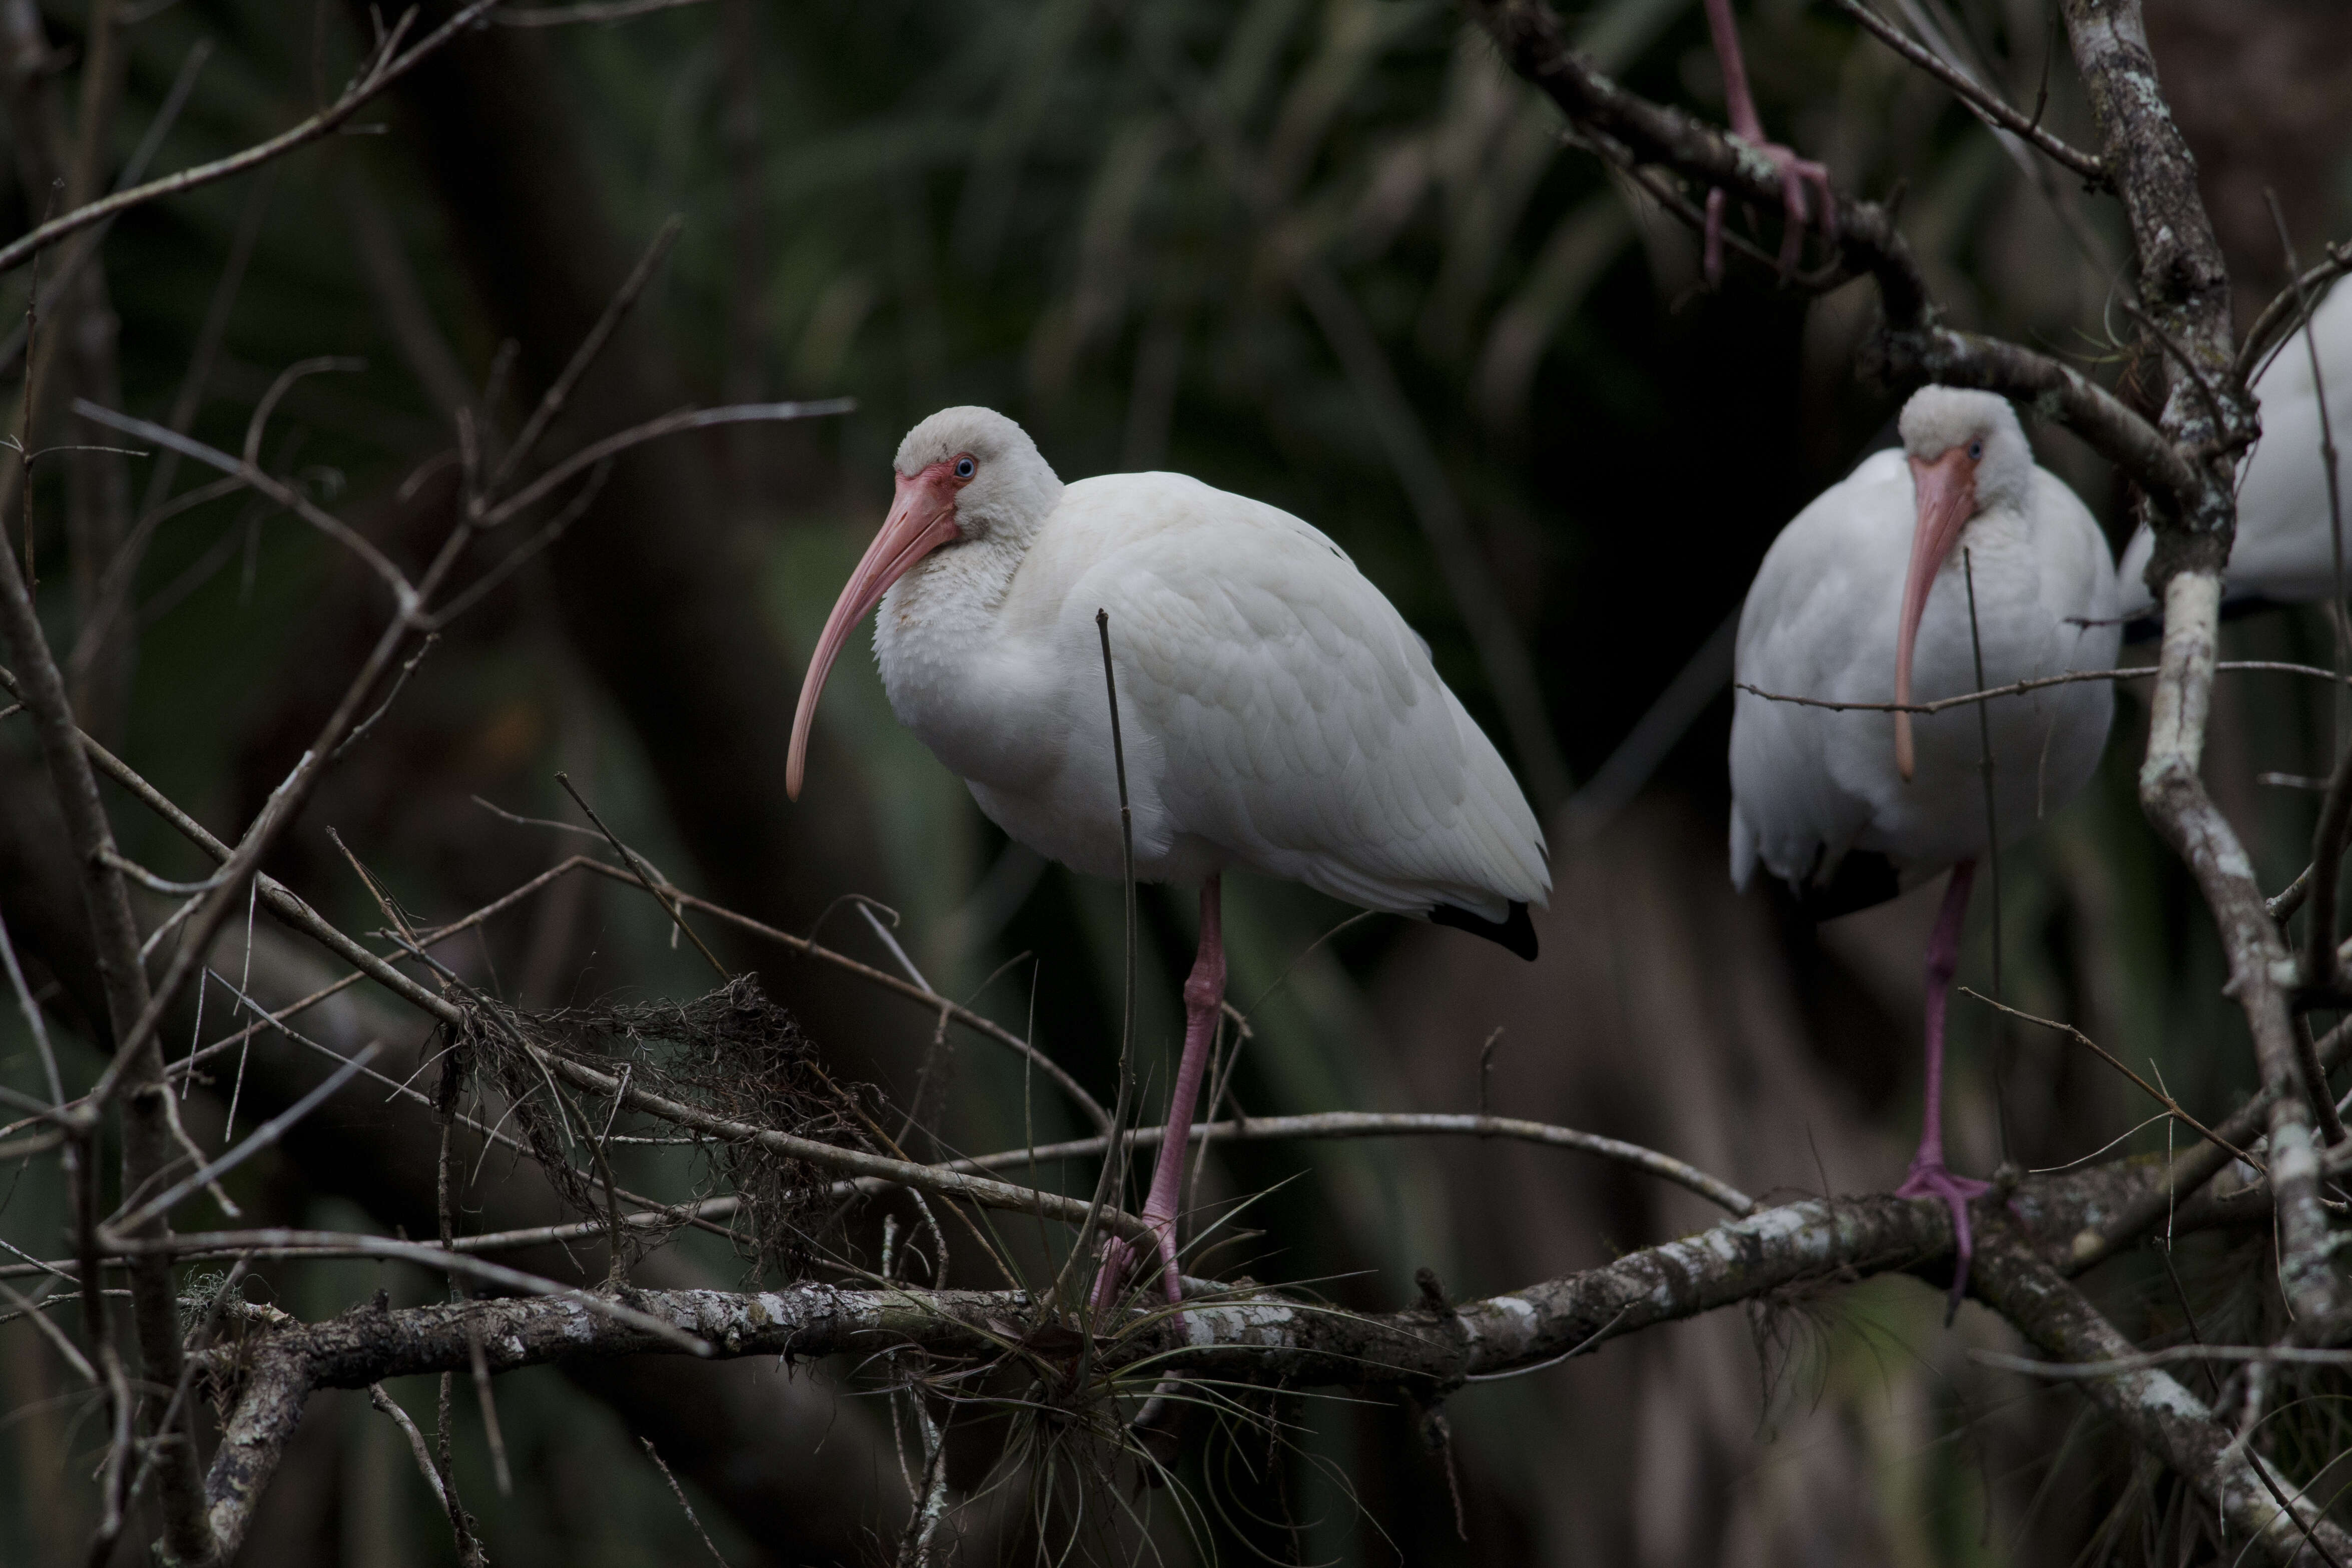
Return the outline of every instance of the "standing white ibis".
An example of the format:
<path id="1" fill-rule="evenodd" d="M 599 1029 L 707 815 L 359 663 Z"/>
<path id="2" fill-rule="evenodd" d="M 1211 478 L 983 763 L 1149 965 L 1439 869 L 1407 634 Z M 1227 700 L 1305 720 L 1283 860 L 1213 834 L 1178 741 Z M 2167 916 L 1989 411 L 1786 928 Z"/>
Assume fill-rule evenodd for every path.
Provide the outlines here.
<path id="1" fill-rule="evenodd" d="M 2259 405 L 2263 434 L 2244 461 L 2239 475 L 2237 531 L 2226 570 L 2224 592 L 2231 609 L 2326 601 L 2337 592 L 2336 517 L 2331 506 L 2323 443 L 2322 392 L 2337 442 L 2352 444 L 2352 431 L 2343 427 L 2352 410 L 2352 287 L 2338 287 L 2322 302 L 2310 319 L 2321 372 L 2315 378 L 2311 350 L 2300 331 L 2284 342 L 2252 388 Z M 2153 536 L 2144 525 L 2128 543 L 2119 570 L 2121 611 L 2128 620 L 2149 615 L 2156 609 L 2143 577 L 2153 550 Z M 2352 466 L 2339 475 L 2347 574 L 2352 577 Z"/>
<path id="2" fill-rule="evenodd" d="M 1971 1242 L 1967 1204 L 1988 1186 L 1950 1173 L 1943 1157 L 1940 1109 L 1946 1003 L 1976 861 L 1990 844 L 1981 725 L 1990 724 L 1995 820 L 2006 844 L 2074 796 L 2093 775 L 2109 729 L 2113 693 L 2104 680 L 2059 685 L 1932 714 L 1843 710 L 1772 700 L 1755 692 L 1848 704 L 1909 706 L 2063 672 L 2110 668 L 2118 646 L 2116 576 L 2105 542 L 2089 511 L 2060 479 L 2037 466 L 2010 404 L 1992 393 L 1930 386 L 1911 398 L 1898 421 L 1904 448 L 1876 454 L 1801 511 L 1771 545 L 1746 600 L 1737 636 L 1735 714 L 1730 747 L 1732 879 L 1744 889 L 1759 862 L 1786 882 L 1816 919 L 1866 907 L 1951 870 L 1927 956 L 1924 1133 L 1900 1195 L 1940 1197 L 1951 1207 L 1958 1255 L 1952 1300 L 1964 1291 Z"/>
<path id="3" fill-rule="evenodd" d="M 984 407 L 951 407 L 918 423 L 897 452 L 895 503 L 825 622 L 794 716 L 786 788 L 797 799 L 813 715 L 830 668 L 853 630 L 879 604 L 875 650 L 893 713 L 968 785 L 981 810 L 1014 839 L 1085 873 L 1122 875 L 1120 807 L 1097 612 L 1106 610 L 1123 736 L 1137 877 L 1200 885 L 1199 955 L 1185 986 L 1186 1034 L 1144 1217 L 1157 1231 L 1168 1298 L 1179 1299 L 1175 1224 L 1182 1157 L 1224 990 L 1219 879 L 1229 865 L 1297 881 L 1349 903 L 1473 930 L 1533 960 L 1537 943 L 1528 911 L 1550 891 L 1544 841 L 1532 810 L 1494 746 L 1433 669 L 1426 646 L 1342 550 L 1318 529 L 1275 507 L 1170 473 L 1109 475 L 1063 485 L 1018 423 Z M 1097 1301 L 1115 1299 L 1133 1258 L 1114 1240 L 1097 1279 Z"/>

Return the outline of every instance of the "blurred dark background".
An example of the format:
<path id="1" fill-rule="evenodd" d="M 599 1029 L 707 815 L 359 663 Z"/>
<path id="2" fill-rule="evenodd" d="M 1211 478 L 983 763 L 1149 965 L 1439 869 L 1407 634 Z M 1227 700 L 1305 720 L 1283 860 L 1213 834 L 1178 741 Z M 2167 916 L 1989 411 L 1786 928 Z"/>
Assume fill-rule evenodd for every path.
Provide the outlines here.
<path id="1" fill-rule="evenodd" d="M 868 660 L 845 659 L 798 805 L 785 801 L 782 756 L 803 653 L 886 504 L 900 434 L 934 407 L 980 402 L 1021 419 L 1064 477 L 1157 466 L 1265 498 L 1339 538 L 1429 643 L 1549 823 L 1558 887 L 1531 969 L 1456 936 L 1244 879 L 1229 890 L 1231 995 L 1253 1019 L 1234 1083 L 1248 1111 L 1496 1108 L 1638 1139 L 1759 1193 L 1891 1186 L 1916 1125 L 1919 940 L 1932 906 L 1915 898 L 1814 931 L 1762 891 L 1735 896 L 1724 852 L 1728 643 L 1719 633 L 1773 534 L 1883 440 L 1891 402 L 1856 382 L 1866 285 L 1821 299 L 1735 265 L 1726 287 L 1702 287 L 1691 235 L 1640 193 L 1562 144 L 1556 113 L 1431 0 L 718 0 L 609 25 L 485 28 L 463 38 L 344 131 L 262 172 L 132 211 L 50 308 L 78 392 L 238 449 L 256 402 L 286 365 L 316 354 L 365 367 L 299 382 L 269 422 L 262 455 L 404 561 L 421 562 L 450 525 L 454 419 L 508 438 L 673 212 L 685 228 L 650 290 L 553 432 L 557 452 L 685 403 L 845 395 L 846 418 L 741 426 L 631 454 L 552 550 L 490 593 L 434 650 L 269 868 L 349 929 L 382 923 L 326 830 L 336 829 L 412 911 L 446 919 L 507 891 L 587 842 L 484 809 L 577 821 L 557 769 L 672 878 L 741 912 L 896 966 L 845 894 L 896 910 L 908 957 L 940 989 L 1018 1029 L 1108 1098 L 1120 1011 L 1119 891 L 1037 862 L 979 817 L 960 785 L 891 722 Z M 2168 1505 L 2070 1396 L 1970 1364 L 2007 1332 L 1972 1308 L 1947 1333 L 1939 1297 L 1906 1279 L 1695 1322 L 1448 1405 L 1463 1538 L 1417 1411 L 1337 1396 L 1286 1400 L 1291 1440 L 1202 1438 L 1186 1460 L 1192 1514 L 1159 1502 L 1151 1545 L 1171 1562 L 2064 1563 L 2099 1560 Z M 155 521 L 111 606 L 103 566 L 165 499 L 201 483 L 188 465 L 100 454 L 42 464 L 35 485 L 44 607 L 89 727 L 218 832 L 232 833 L 281 779 L 388 612 L 374 580 L 289 517 L 244 496 Z M 461 1424 L 461 1474 L 496 1562 L 686 1562 L 702 1552 L 635 1437 L 652 1436 L 735 1563 L 871 1561 L 894 1552 L 906 1491 L 856 1369 L 670 1364 L 523 1373 L 499 1385 L 517 1490 L 501 1499 L 473 1426 Z M 1952 316 L 2113 375 L 2114 205 L 2021 164 L 1938 89 L 1825 6 L 1761 0 L 1738 8 L 1767 126 L 1901 218 Z M 1486 1293 L 1706 1222 L 1696 1201 L 1574 1155 L 1490 1146 L 1259 1145 L 1210 1160 L 1205 1192 L 1250 1195 L 1218 1263 L 1393 1306 L 1433 1268 L 1448 1291 Z M 2001 868 L 2000 985 L 2011 1002 L 2070 1021 L 2217 1113 L 2251 1079 L 2242 1029 L 2187 880 L 2140 822 L 2132 786 L 2141 713 L 2126 696 L 2106 769 Z M 2352 11 L 2323 0 L 2149 0 L 2150 33 L 2239 281 L 2242 320 L 2285 277 L 2268 188 L 2307 258 L 2352 217 Z M 285 127 L 332 96 L 378 23 L 352 5 L 146 0 L 130 10 L 111 168 L 129 156 L 199 48 L 157 170 L 213 158 Z M 939 1145 L 960 1153 L 1080 1130 L 979 1038 L 772 947 L 728 945 L 802 1019 L 834 1070 L 919 1106 Z M 452 1560 L 445 1525 L 394 1429 L 352 1396 L 318 1402 L 241 1560 L 258 1565 Z M 2143 1107 L 2056 1038 L 1955 1003 L 1958 1082 L 1948 1114 L 1960 1168 L 2075 1161 L 2120 1137 L 2160 1148 Z M 692 994 L 709 986 L 646 900 L 581 880 L 445 956 L 529 1007 Z M 238 1200 L 263 1221 L 431 1230 L 429 1127 L 354 1092 L 239 1176 Z M 63 1563 L 85 1538 L 100 1434 L 40 1340 L 0 1326 L 0 1559 Z M 2281 685 L 2224 685 L 2208 774 L 2271 886 L 2305 858 L 2309 798 L 2252 781 L 2326 772 L 2326 699 Z M 90 994 L 29 737 L 0 724 L 0 902 L 89 1080 Z M 2038 0 L 1906 0 L 1898 7 L 2066 136 L 2091 139 L 2053 10 Z M 89 16 L 4 0 L 15 177 L 0 232 L 47 212 L 44 116 L 71 117 Z M 1669 101 L 1721 113 L 1713 54 L 1691 0 L 1603 0 L 1570 26 L 1606 69 Z M 1190 895 L 1147 889 L 1139 991 L 1142 1061 L 1164 1068 L 1192 941 Z M 317 1080 L 316 1058 L 267 1036 L 188 1102 L 215 1141 L 233 1091 L 241 1128 Z M 320 1315 L 438 1287 L 397 1269 L 341 1264 L 264 1271 L 281 1304 Z M 237 930 L 215 960 L 288 1000 L 332 972 L 290 939 Z M 43 1161 L 15 1162 L 0 1238 L 35 1257 L 58 1249 L 60 1199 Z M 2317 615 L 2268 615 L 2231 626 L 2228 653 L 2327 661 Z M 480 1229 L 546 1214 L 528 1169 L 493 1159 L 468 1190 Z M 413 1062 L 425 1030 L 373 1001 L 338 1003 L 314 1032 L 383 1038 Z M 2104 466 L 2063 434 L 2036 433 L 2119 541 L 2128 527 Z M 736 1283 L 747 1266 L 707 1237 L 685 1237 L 640 1277 Z M 197 874 L 186 847 L 119 796 L 130 852 L 167 875 Z M 1026 1550 L 1017 1506 L 982 1504 L 965 1520 L 967 1561 Z M 2101 1281 L 2127 1328 L 2179 1310 L 2160 1272 Z M 2182 1249 L 2189 1295 L 2225 1312 L 2247 1260 Z M 1981 895 L 1963 979 L 1990 990 L 1996 963 Z M 673 1194 L 690 1178 L 645 1150 L 625 1179 Z M 13 1012 L 0 1022 L 9 1081 L 36 1072 Z M 958 1487 L 977 1486 L 986 1431 L 956 1450 Z M 110 440 L 61 416 L 36 444 Z M 0 321 L 21 319 L 26 277 L 0 279 Z"/>

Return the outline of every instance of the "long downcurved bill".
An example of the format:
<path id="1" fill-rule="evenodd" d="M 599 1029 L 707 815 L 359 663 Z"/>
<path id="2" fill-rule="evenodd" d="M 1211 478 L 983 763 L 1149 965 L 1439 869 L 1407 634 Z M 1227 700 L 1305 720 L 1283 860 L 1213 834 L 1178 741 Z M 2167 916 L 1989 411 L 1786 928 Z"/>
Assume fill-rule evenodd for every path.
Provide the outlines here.
<path id="1" fill-rule="evenodd" d="M 955 515 L 954 488 L 943 462 L 912 476 L 897 475 L 895 498 L 887 518 L 848 580 L 829 615 L 810 661 L 793 719 L 785 779 L 788 797 L 796 800 L 803 786 L 807 744 L 818 700 L 834 662 L 851 633 L 877 606 L 890 586 L 926 556 L 960 537 Z"/>
<path id="2" fill-rule="evenodd" d="M 1975 510 L 1974 467 L 1964 446 L 1955 446 L 1931 462 L 1911 457 L 1916 510 L 1914 538 L 1901 611 L 1895 674 L 1895 703 L 1904 708 L 1912 703 L 1912 679 L 1915 648 L 1926 604 L 1939 570 Z M 1916 761 L 1910 713 L 1898 710 L 1895 716 L 1896 760 L 1900 776 L 1907 782 L 1914 775 Z"/>

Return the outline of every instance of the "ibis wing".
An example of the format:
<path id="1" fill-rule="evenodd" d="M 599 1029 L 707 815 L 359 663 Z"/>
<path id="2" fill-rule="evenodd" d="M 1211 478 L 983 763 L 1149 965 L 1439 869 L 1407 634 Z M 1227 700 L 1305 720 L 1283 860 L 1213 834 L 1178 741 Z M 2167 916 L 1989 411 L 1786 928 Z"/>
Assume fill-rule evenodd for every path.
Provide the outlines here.
<path id="1" fill-rule="evenodd" d="M 1898 510 L 1909 504 L 1899 453 L 1875 455 L 1845 481 L 1823 493 L 1784 528 L 1766 555 L 1742 610 L 1735 658 L 1736 697 L 1730 752 L 1733 878 L 1744 887 L 1758 862 L 1794 886 L 1835 874 L 1839 862 L 1873 818 L 1872 789 L 1857 774 L 1892 767 L 1892 719 L 1883 713 L 1842 713 L 1771 699 L 1773 695 L 1882 703 L 1891 698 L 1895 599 L 1888 585 L 1900 583 L 1904 538 L 1873 526 L 1873 517 L 1899 487 Z"/>
<path id="2" fill-rule="evenodd" d="M 1147 768 L 1166 822 L 1258 869 L 1374 908 L 1417 915 L 1451 904 L 1488 920 L 1507 920 L 1511 902 L 1543 904 L 1550 888 L 1541 831 L 1497 750 L 1435 673 L 1425 647 L 1391 604 L 1326 536 L 1278 509 L 1168 476 L 1184 487 L 1181 525 L 1134 529 L 1105 553 L 1068 602 L 1112 612 L 1123 706 L 1134 714 L 1129 769 Z"/>

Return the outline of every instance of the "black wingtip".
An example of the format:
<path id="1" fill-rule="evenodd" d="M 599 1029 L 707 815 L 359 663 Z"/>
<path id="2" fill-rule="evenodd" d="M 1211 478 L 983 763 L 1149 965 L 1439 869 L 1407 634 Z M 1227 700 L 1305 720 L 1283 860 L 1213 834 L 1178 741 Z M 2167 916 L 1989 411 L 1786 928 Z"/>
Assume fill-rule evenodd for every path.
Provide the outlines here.
<path id="1" fill-rule="evenodd" d="M 1857 851 L 1845 854 L 1830 881 L 1807 884 L 1796 890 L 1798 902 L 1806 916 L 1818 923 L 1890 901 L 1902 891 L 1898 874 L 1891 861 L 1881 852 Z"/>
<path id="2" fill-rule="evenodd" d="M 1454 927 L 1492 940 L 1529 963 L 1538 958 L 1538 946 L 1527 903 L 1516 901 L 1509 904 L 1507 918 L 1501 922 L 1491 921 L 1453 905 L 1434 906 L 1428 918 L 1434 924 Z"/>

